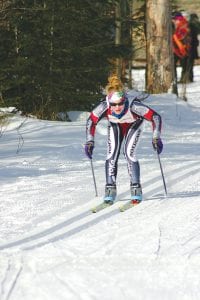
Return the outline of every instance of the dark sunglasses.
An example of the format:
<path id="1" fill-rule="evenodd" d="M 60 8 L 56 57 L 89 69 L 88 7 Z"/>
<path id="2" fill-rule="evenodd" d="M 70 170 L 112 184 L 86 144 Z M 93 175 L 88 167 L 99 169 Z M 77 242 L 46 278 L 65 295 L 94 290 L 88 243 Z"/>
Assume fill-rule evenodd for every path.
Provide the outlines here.
<path id="1" fill-rule="evenodd" d="M 121 102 L 117 103 L 110 103 L 110 106 L 123 106 L 124 104 L 124 102 Z"/>

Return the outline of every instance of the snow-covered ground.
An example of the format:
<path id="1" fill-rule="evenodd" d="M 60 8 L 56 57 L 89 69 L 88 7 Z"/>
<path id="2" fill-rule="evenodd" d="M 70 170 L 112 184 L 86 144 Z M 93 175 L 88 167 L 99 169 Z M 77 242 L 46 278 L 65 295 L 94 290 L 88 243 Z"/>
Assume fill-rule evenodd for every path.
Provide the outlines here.
<path id="1" fill-rule="evenodd" d="M 101 122 L 97 128 L 96 143 L 93 160 L 99 197 L 95 197 L 95 193 L 90 163 L 84 154 L 83 147 L 85 140 L 85 112 L 73 122 L 51 122 L 17 116 L 12 117 L 2 130 L 0 154 L 0 189 L 1 193 L 0 206 L 0 300 L 154 300 L 191 300 L 200 298 L 200 67 L 195 66 L 195 82 L 187 85 L 187 103 L 170 94 L 153 95 L 145 101 L 162 115 L 164 150 L 161 157 L 168 193 L 168 198 L 163 197 L 164 191 L 158 160 L 151 146 L 151 126 L 146 123 L 138 154 L 141 165 L 141 172 L 144 200 L 140 205 L 123 213 L 119 212 L 119 205 L 129 198 L 129 180 L 125 159 L 120 155 L 118 179 L 118 201 L 111 207 L 93 215 L 89 209 L 100 202 L 104 192 L 104 164 L 106 152 L 106 132 L 105 121 Z M 141 73 L 134 73 L 135 80 L 140 84 L 144 81 Z"/>

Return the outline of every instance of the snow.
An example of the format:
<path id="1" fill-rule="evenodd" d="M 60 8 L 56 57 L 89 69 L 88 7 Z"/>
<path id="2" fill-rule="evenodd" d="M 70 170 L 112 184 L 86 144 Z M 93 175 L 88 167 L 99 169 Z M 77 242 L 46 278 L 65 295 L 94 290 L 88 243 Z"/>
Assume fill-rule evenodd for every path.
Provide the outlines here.
<path id="1" fill-rule="evenodd" d="M 121 155 L 119 161 L 118 184 L 118 201 L 111 207 L 93 215 L 90 210 L 95 204 L 100 203 L 104 192 L 104 164 L 106 153 L 106 124 L 103 120 L 97 128 L 95 148 L 93 161 L 98 191 L 98 198 L 95 194 L 90 163 L 84 154 L 83 145 L 85 141 L 85 120 L 88 113 L 70 112 L 71 122 L 53 122 L 24 117 L 16 114 L 7 120 L 1 130 L 0 169 L 0 188 L 1 192 L 0 211 L 0 300 L 7 300 L 110 300 L 152 300 L 184 300 L 199 299 L 200 289 L 200 129 L 200 66 L 194 66 L 195 82 L 187 85 L 187 103 L 171 94 L 151 95 L 145 102 L 162 114 L 164 151 L 160 156 L 169 196 L 165 197 L 161 174 L 157 157 L 151 146 L 152 131 L 149 123 L 145 124 L 142 141 L 137 155 L 140 161 L 144 200 L 140 205 L 123 213 L 119 213 L 119 206 L 129 198 L 129 180 L 125 158 Z M 142 90 L 144 86 L 142 72 L 135 71 L 137 86 Z M 130 98 L 134 91 L 129 91 Z"/>

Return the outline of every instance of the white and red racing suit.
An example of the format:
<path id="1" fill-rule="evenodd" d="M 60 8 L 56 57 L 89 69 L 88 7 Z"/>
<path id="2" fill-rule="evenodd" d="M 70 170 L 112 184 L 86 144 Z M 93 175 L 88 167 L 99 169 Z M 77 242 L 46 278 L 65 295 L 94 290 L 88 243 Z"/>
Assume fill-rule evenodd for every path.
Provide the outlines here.
<path id="1" fill-rule="evenodd" d="M 102 118 L 107 118 L 108 122 L 107 156 L 105 165 L 106 177 L 106 185 L 116 185 L 117 165 L 121 147 L 123 139 L 124 141 L 124 147 L 123 151 L 128 165 L 128 170 L 130 177 L 130 184 L 140 183 L 140 168 L 139 163 L 136 157 L 136 151 L 141 134 L 142 130 L 142 126 L 144 119 L 149 121 L 152 123 L 153 131 L 153 138 L 159 138 L 161 131 L 161 116 L 156 112 L 138 100 L 133 100 L 132 102 L 123 115 L 119 118 L 113 115 L 108 103 L 106 99 L 101 101 L 99 105 L 92 111 L 87 121 L 86 132 L 86 142 L 94 141 L 95 132 L 96 126 Z"/>

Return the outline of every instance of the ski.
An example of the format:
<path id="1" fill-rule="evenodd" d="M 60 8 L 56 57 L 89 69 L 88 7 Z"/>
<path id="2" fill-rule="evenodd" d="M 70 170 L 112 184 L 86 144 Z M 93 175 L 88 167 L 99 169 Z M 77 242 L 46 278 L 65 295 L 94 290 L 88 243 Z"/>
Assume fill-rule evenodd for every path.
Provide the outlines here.
<path id="1" fill-rule="evenodd" d="M 91 209 L 92 212 L 95 213 L 100 211 L 106 208 L 111 206 L 112 205 L 114 204 L 112 203 L 108 203 L 102 202 L 104 203 L 101 203 Z"/>
<path id="2" fill-rule="evenodd" d="M 124 204 L 119 207 L 120 212 L 123 212 L 133 207 L 134 207 L 140 203 L 141 202 L 135 203 L 131 202 L 133 201 L 128 201 L 128 202 Z"/>

